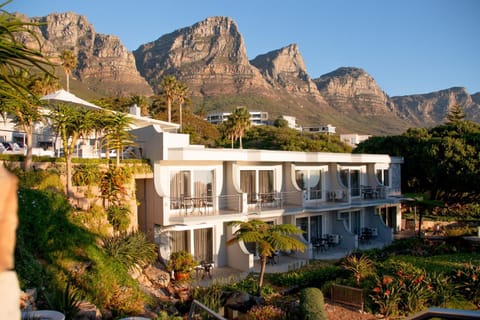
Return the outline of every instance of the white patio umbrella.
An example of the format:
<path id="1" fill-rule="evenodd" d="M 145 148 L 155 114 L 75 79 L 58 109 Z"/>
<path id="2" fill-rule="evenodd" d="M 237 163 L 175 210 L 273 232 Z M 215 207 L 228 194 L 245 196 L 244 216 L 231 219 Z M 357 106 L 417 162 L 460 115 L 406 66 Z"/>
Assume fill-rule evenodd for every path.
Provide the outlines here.
<path id="1" fill-rule="evenodd" d="M 80 98 L 73 94 L 63 89 L 61 89 L 55 92 L 44 96 L 40 98 L 40 100 L 49 102 L 51 104 L 64 103 L 68 104 L 72 104 L 95 110 L 105 110 L 98 106 Z M 56 145 L 58 137 L 56 135 L 54 144 L 55 144 L 54 148 L 57 149 Z M 59 148 L 57 151 L 60 152 Z"/>
<path id="2" fill-rule="evenodd" d="M 55 102 L 60 102 L 71 103 L 83 106 L 89 108 L 98 110 L 102 110 L 104 109 L 100 107 L 87 101 L 82 99 L 67 91 L 63 89 L 61 89 L 57 91 L 48 95 L 41 97 L 40 100 Z"/>

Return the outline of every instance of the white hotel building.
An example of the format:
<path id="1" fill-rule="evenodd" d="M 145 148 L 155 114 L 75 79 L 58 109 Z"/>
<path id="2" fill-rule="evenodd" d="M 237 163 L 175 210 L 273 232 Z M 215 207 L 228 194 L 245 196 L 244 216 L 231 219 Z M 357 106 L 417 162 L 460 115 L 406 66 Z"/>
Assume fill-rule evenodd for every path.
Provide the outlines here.
<path id="1" fill-rule="evenodd" d="M 225 244 L 234 231 L 227 223 L 231 221 L 257 219 L 276 224 L 289 223 L 298 226 L 305 232 L 302 239 L 311 248 L 303 252 L 289 254 L 302 260 L 312 258 L 317 252 L 311 249 L 320 238 L 328 240 L 330 245 L 338 246 L 348 252 L 358 248 L 363 238 L 365 230 L 369 230 L 369 236 L 383 246 L 393 241 L 393 234 L 400 228 L 401 168 L 404 158 L 385 155 L 363 154 L 232 149 L 213 149 L 197 145 L 189 145 L 189 135 L 163 132 L 159 126 L 151 125 L 133 131 L 146 158 L 150 159 L 154 175 L 136 180 L 138 223 L 139 229 L 160 244 L 162 256 L 167 258 L 169 253 L 183 249 L 189 251 L 199 260 L 211 260 L 218 266 L 229 266 L 246 272 L 254 267 L 255 247 L 246 247 L 243 243 L 232 245 Z M 169 230 L 170 237 L 165 237 L 161 230 Z"/>

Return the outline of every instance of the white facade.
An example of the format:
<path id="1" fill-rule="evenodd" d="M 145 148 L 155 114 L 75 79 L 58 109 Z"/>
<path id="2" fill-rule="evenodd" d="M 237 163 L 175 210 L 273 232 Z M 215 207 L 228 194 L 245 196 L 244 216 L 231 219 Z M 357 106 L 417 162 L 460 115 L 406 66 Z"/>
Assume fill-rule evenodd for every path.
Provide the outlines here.
<path id="1" fill-rule="evenodd" d="M 335 134 L 336 132 L 336 127 L 333 126 L 329 124 L 325 125 L 327 126 L 309 127 L 303 127 L 303 131 L 305 132 L 316 133 L 320 133 Z"/>
<path id="2" fill-rule="evenodd" d="M 250 116 L 250 120 L 252 125 L 267 125 L 268 123 L 268 112 L 256 111 L 251 111 L 249 112 Z M 216 113 L 207 114 L 206 121 L 213 124 L 219 124 L 227 120 L 228 118 L 231 114 L 231 112 L 218 112 Z"/>
<path id="3" fill-rule="evenodd" d="M 371 137 L 371 135 L 367 135 L 351 134 L 341 134 L 339 139 L 348 145 L 354 147 L 357 145 L 361 142 L 366 140 Z"/>
<path id="4" fill-rule="evenodd" d="M 388 245 L 393 239 L 393 232 L 399 230 L 400 220 L 400 169 L 403 159 L 386 155 L 232 149 L 211 149 L 196 145 L 189 145 L 189 135 L 165 133 L 152 125 L 134 131 L 146 158 L 150 159 L 153 166 L 153 178 L 137 179 L 137 191 L 139 228 L 160 245 L 162 257 L 167 258 L 170 252 L 183 249 L 189 251 L 199 260 L 213 260 L 216 266 L 228 266 L 242 270 L 251 270 L 253 266 L 254 249 L 241 244 L 227 246 L 226 243 L 233 231 L 228 222 L 241 220 L 258 219 L 276 224 L 289 223 L 296 225 L 305 231 L 303 241 L 310 245 L 315 240 L 329 235 L 341 243 L 342 248 L 350 251 L 358 248 L 359 238 L 363 229 L 368 228 L 374 229 L 378 241 Z M 298 257 L 309 258 L 313 252 L 295 253 Z M 171 237 L 161 236 L 164 228 L 168 229 Z"/>

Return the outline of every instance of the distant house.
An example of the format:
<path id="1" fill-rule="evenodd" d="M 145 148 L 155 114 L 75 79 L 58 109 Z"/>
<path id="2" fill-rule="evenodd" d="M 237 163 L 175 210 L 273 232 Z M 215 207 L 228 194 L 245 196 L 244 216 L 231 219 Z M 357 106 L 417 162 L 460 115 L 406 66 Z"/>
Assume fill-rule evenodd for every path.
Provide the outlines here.
<path id="1" fill-rule="evenodd" d="M 329 124 L 325 125 L 327 126 L 305 127 L 304 126 L 302 130 L 303 132 L 318 133 L 335 134 L 336 132 L 336 127 L 333 126 Z"/>
<path id="2" fill-rule="evenodd" d="M 282 119 L 287 121 L 288 127 L 293 129 L 300 130 L 301 132 L 302 128 L 296 123 L 296 117 L 292 116 L 282 115 L 281 117 Z"/>
<path id="3" fill-rule="evenodd" d="M 357 146 L 360 142 L 364 141 L 371 137 L 371 135 L 367 135 L 351 134 L 341 134 L 339 139 L 348 145 L 349 145 L 353 147 Z"/>
<path id="4" fill-rule="evenodd" d="M 249 111 L 251 124 L 254 125 L 267 125 L 268 123 L 269 115 L 268 117 L 268 112 L 258 111 Z M 206 120 L 208 122 L 214 124 L 219 124 L 227 120 L 228 118 L 231 114 L 231 112 L 218 112 L 216 113 L 211 113 L 207 115 Z"/>

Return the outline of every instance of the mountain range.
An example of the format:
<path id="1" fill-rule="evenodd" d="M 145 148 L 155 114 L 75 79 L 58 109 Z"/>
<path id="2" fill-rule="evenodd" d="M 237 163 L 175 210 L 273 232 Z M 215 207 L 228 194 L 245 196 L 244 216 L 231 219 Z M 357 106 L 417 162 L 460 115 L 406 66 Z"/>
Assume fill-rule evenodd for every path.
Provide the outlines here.
<path id="1" fill-rule="evenodd" d="M 173 75 L 188 86 L 191 99 L 190 109 L 203 112 L 230 111 L 237 106 L 244 106 L 253 111 L 268 111 L 271 120 L 283 115 L 294 116 L 300 126 L 321 126 L 330 124 L 336 127 L 338 133 L 353 133 L 377 135 L 399 134 L 411 127 L 430 127 L 443 123 L 452 105 L 461 104 L 468 120 L 480 122 L 480 93 L 470 94 L 461 86 L 430 93 L 390 97 L 365 70 L 354 67 L 343 67 L 316 78 L 310 78 L 298 47 L 295 43 L 266 53 L 249 60 L 243 38 L 234 20 L 221 16 L 210 17 L 191 26 L 179 29 L 140 46 L 132 52 L 128 51 L 117 36 L 98 34 L 85 16 L 69 12 L 64 13 L 53 13 L 43 17 L 27 17 L 19 14 L 23 19 L 41 24 L 37 28 L 42 44 L 42 52 L 56 62 L 62 50 L 71 50 L 78 58 L 78 64 L 73 73 L 72 91 L 85 98 L 92 97 L 127 95 L 139 95 L 150 96 L 159 91 L 159 83 L 165 75 Z"/>

